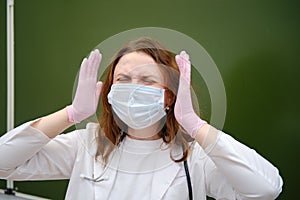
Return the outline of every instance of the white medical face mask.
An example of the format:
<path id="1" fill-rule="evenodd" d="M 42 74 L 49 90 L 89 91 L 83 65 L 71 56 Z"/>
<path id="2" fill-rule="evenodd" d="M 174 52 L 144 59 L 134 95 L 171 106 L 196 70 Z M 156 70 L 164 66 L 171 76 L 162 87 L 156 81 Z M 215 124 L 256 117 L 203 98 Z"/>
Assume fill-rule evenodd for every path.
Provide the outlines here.
<path id="1" fill-rule="evenodd" d="M 113 110 L 118 117 L 127 125 L 132 128 L 137 130 L 145 128 L 150 126 L 154 124 L 164 117 L 166 113 L 164 109 L 164 89 L 157 88 L 153 87 L 134 84 L 113 84 L 110 91 L 108 95 L 108 101 L 111 105 Z"/>

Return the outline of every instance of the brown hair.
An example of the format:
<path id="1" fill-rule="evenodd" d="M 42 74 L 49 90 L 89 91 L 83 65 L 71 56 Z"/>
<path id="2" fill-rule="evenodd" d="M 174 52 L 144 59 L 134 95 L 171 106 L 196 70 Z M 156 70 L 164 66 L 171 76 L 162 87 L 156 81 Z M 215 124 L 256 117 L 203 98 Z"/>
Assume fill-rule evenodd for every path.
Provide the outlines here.
<path id="1" fill-rule="evenodd" d="M 170 155 L 173 161 L 178 162 L 186 160 L 189 152 L 188 143 L 184 137 L 185 134 L 183 129 L 179 125 L 174 114 L 174 108 L 176 97 L 174 93 L 177 93 L 179 78 L 179 70 L 175 60 L 175 55 L 166 49 L 157 41 L 151 38 L 141 38 L 136 40 L 131 41 L 118 51 L 114 57 L 106 72 L 107 74 L 105 81 L 104 81 L 101 93 L 102 103 L 102 108 L 99 123 L 101 128 L 97 138 L 98 148 L 96 157 L 101 156 L 105 164 L 110 154 L 116 146 L 118 146 L 122 140 L 122 131 L 117 124 L 117 122 L 113 115 L 111 106 L 108 102 L 107 96 L 113 83 L 114 70 L 120 59 L 124 55 L 133 52 L 142 52 L 152 57 L 156 63 L 165 66 L 172 70 L 163 70 L 166 75 L 164 78 L 167 86 L 170 86 L 174 88 L 166 88 L 167 95 L 170 100 L 168 104 L 169 109 L 167 112 L 166 121 L 159 136 L 161 137 L 166 144 L 171 144 L 172 141 L 183 146 L 184 150 L 182 158 L 176 160 Z"/>

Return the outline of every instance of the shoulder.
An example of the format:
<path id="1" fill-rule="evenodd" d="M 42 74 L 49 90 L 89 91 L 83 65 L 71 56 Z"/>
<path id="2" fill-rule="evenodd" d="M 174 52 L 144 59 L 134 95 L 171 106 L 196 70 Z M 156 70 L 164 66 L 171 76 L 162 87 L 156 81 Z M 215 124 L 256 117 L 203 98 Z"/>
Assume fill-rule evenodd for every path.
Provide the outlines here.
<path id="1" fill-rule="evenodd" d="M 77 138 L 80 142 L 85 144 L 86 145 L 90 145 L 95 142 L 96 142 L 99 131 L 99 127 L 100 127 L 98 123 L 90 123 L 86 124 L 85 128 L 81 129 L 77 129 L 75 132 L 75 134 Z"/>
<path id="2" fill-rule="evenodd" d="M 194 157 L 202 159 L 207 158 L 205 159 L 210 159 L 211 155 L 212 157 L 213 152 L 220 151 L 220 150 L 223 146 L 227 146 L 229 144 L 223 144 L 228 142 L 226 138 L 231 137 L 219 130 L 217 133 L 217 138 L 209 144 L 204 148 L 198 143 L 199 142 L 194 141 L 190 143 L 191 157 Z"/>
<path id="3" fill-rule="evenodd" d="M 207 157 L 207 155 L 204 149 L 195 141 L 191 142 L 190 143 L 190 159 L 196 159 L 203 158 Z"/>
<path id="4" fill-rule="evenodd" d="M 53 141 L 59 141 L 65 143 L 65 142 L 70 143 L 70 142 L 73 143 L 74 146 L 78 146 L 83 145 L 87 147 L 92 145 L 92 144 L 96 142 L 96 138 L 98 134 L 99 130 L 99 124 L 95 123 L 89 123 L 87 124 L 86 124 L 85 128 L 80 128 L 76 127 L 76 129 L 72 131 L 67 133 L 61 134 L 54 138 Z"/>
<path id="5" fill-rule="evenodd" d="M 192 142 L 190 145 L 190 153 L 188 158 L 188 162 L 190 166 L 190 167 L 195 168 L 193 167 L 199 168 L 199 167 L 204 169 L 208 167 L 209 168 L 214 169 L 215 167 L 215 166 L 211 159 L 208 155 L 205 149 L 204 149 L 196 142 Z"/>

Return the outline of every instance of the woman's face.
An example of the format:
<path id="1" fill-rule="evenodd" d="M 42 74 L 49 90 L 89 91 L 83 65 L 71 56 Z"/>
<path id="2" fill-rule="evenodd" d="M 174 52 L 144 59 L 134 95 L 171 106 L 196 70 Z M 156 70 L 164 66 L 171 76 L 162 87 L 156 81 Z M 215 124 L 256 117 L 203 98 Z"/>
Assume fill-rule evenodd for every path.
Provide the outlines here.
<path id="1" fill-rule="evenodd" d="M 155 87 L 159 88 L 163 88 L 164 83 L 163 80 L 163 76 L 157 64 L 152 58 L 152 57 L 143 52 L 132 52 L 122 56 L 115 68 L 113 79 L 113 84 L 137 84 Z"/>

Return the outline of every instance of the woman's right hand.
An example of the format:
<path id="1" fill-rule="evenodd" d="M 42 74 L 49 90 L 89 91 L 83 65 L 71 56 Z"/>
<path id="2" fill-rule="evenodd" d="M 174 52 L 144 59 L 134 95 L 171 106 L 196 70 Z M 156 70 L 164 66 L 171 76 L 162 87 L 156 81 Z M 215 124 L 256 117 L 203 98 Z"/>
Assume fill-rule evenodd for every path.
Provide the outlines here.
<path id="1" fill-rule="evenodd" d="M 101 90 L 102 86 L 102 81 L 97 82 L 97 78 L 98 70 L 102 57 L 102 56 L 98 49 L 96 49 L 90 53 L 89 57 L 84 59 L 81 64 L 79 75 L 77 88 L 75 96 L 72 105 L 66 106 L 69 121 L 74 123 L 78 123 L 94 114 L 97 108 Z"/>

